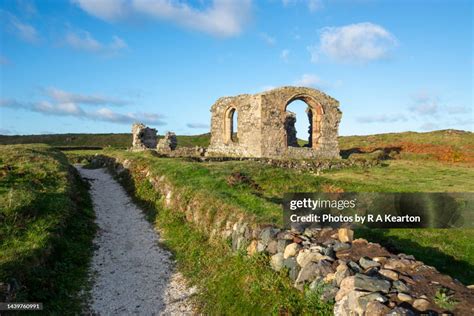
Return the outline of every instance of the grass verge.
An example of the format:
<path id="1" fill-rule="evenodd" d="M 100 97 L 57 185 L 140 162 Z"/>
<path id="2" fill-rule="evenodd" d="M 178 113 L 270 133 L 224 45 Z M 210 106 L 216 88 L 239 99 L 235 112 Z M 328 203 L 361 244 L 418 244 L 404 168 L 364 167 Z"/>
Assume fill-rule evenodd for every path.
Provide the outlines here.
<path id="1" fill-rule="evenodd" d="M 13 301 L 20 302 L 43 302 L 43 314 L 79 314 L 83 309 L 87 291 L 82 291 L 88 288 L 87 273 L 90 259 L 92 255 L 92 240 L 95 234 L 94 215 L 86 184 L 69 164 L 64 154 L 45 145 L 15 145 L 13 146 L 0 146 L 0 218 L 0 282 L 7 282 L 15 286 Z"/>

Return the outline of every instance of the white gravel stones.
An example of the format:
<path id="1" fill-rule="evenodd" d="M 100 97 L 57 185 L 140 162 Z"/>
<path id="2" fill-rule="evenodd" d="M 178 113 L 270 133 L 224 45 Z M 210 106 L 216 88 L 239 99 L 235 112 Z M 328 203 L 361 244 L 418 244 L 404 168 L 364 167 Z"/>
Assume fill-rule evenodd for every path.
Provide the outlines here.
<path id="1" fill-rule="evenodd" d="M 131 314 L 150 315 L 187 315 L 194 314 L 189 298 L 195 292 L 195 288 L 188 288 L 182 276 L 174 270 L 174 264 L 170 253 L 159 246 L 159 236 L 150 223 L 146 221 L 142 212 L 131 200 L 121 186 L 103 169 L 85 169 L 78 167 L 80 174 L 91 181 L 91 193 L 99 231 L 94 241 L 96 249 L 92 261 L 91 274 L 93 279 L 92 298 L 90 305 L 91 313 L 105 315 Z"/>

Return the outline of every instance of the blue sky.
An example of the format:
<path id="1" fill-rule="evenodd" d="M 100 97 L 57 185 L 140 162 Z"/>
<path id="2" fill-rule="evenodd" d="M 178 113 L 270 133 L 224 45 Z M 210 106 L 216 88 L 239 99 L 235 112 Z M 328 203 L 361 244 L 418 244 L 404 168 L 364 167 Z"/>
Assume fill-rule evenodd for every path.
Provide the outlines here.
<path id="1" fill-rule="evenodd" d="M 0 134 L 11 134 L 129 132 L 132 121 L 142 121 L 158 129 L 160 134 L 170 130 L 182 134 L 200 134 L 209 130 L 210 106 L 221 96 L 258 92 L 284 85 L 301 85 L 319 89 L 339 100 L 343 115 L 340 127 L 340 135 L 367 134 L 406 131 L 425 131 L 449 128 L 473 130 L 473 2 L 468 0 L 441 1 L 311 0 L 240 0 L 189 1 L 155 0 L 45 0 L 41 1 L 5 0 L 0 2 Z M 291 104 L 288 109 L 297 113 L 298 136 L 303 139 L 306 126 L 303 104 Z"/>

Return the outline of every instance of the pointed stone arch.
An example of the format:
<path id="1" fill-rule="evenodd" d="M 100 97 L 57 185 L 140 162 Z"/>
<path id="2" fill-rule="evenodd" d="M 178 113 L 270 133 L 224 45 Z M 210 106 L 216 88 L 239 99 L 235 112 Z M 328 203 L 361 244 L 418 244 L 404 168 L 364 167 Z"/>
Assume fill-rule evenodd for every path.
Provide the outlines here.
<path id="1" fill-rule="evenodd" d="M 321 136 L 322 122 L 324 113 L 324 109 L 320 103 L 310 96 L 305 94 L 299 94 L 292 97 L 284 103 L 284 107 L 282 108 L 283 118 L 287 135 L 286 140 L 286 146 L 292 146 L 292 136 L 288 133 L 292 133 L 291 128 L 291 124 L 288 113 L 287 109 L 289 105 L 295 101 L 299 100 L 304 102 L 307 106 L 307 112 L 309 123 L 309 132 L 308 147 L 316 149 L 320 146 L 321 142 Z"/>
<path id="2" fill-rule="evenodd" d="M 238 126 L 236 126 L 234 126 L 234 118 L 237 118 L 236 122 L 237 124 L 238 125 L 238 113 L 236 108 L 234 107 L 230 107 L 225 111 L 224 118 L 224 141 L 226 144 L 233 143 L 237 143 L 238 141 L 238 136 L 236 131 L 237 131 Z"/>

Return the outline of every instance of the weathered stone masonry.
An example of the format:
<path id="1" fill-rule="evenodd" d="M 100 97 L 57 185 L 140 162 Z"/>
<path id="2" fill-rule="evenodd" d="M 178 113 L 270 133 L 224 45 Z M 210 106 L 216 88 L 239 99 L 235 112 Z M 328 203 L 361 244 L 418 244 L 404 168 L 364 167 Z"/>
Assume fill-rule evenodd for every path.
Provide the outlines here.
<path id="1" fill-rule="evenodd" d="M 133 136 L 132 145 L 132 150 L 138 151 L 140 150 L 155 149 L 157 145 L 157 130 L 152 128 L 147 127 L 141 123 L 136 123 L 132 125 L 132 138 Z"/>
<path id="2" fill-rule="evenodd" d="M 303 87 L 282 87 L 253 95 L 245 94 L 232 97 L 225 97 L 218 99 L 211 109 L 212 114 L 211 123 L 211 139 L 208 156 L 284 158 L 339 158 L 338 133 L 338 127 L 342 113 L 339 109 L 339 102 L 331 97 L 317 90 Z M 294 133 L 294 114 L 286 110 L 288 105 L 295 100 L 303 100 L 308 106 L 308 116 L 310 120 L 310 143 L 308 147 L 296 147 Z M 238 114 L 238 138 L 232 137 L 234 129 L 232 125 L 233 117 Z"/>

